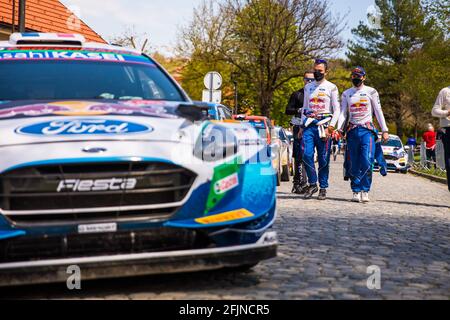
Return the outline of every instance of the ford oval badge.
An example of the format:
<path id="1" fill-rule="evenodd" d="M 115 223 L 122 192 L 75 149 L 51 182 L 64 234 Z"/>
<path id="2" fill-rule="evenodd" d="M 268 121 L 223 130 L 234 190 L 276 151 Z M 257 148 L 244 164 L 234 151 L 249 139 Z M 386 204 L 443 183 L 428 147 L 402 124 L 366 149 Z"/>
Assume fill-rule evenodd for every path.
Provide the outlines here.
<path id="1" fill-rule="evenodd" d="M 73 119 L 67 120 L 63 119 L 53 120 L 54 121 L 43 122 L 21 127 L 16 130 L 17 133 L 21 134 L 47 136 L 57 136 L 80 135 L 120 135 L 150 132 L 154 129 L 145 125 L 127 121 L 100 119 Z"/>

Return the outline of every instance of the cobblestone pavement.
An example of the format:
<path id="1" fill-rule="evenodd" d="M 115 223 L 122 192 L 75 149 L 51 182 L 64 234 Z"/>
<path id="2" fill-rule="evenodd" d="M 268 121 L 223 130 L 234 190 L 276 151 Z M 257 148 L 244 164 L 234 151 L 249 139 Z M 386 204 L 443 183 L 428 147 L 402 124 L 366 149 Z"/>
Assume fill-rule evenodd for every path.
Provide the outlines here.
<path id="1" fill-rule="evenodd" d="M 0 292 L 10 298 L 71 298 L 94 299 L 342 299 L 450 299 L 450 195 L 445 186 L 412 175 L 392 174 L 385 178 L 375 173 L 371 204 L 357 204 L 349 201 L 351 194 L 348 183 L 342 180 L 342 162 L 332 163 L 330 199 L 322 203 L 315 199 L 306 201 L 290 193 L 291 184 L 286 183 L 281 186 L 278 193 L 278 218 L 275 228 L 278 232 L 280 243 L 278 258 L 262 263 L 246 274 L 222 271 L 84 282 L 81 291 L 70 292 L 61 285 L 27 287 Z M 371 290 L 367 289 L 367 266 L 378 265 L 381 269 L 381 290 Z"/>

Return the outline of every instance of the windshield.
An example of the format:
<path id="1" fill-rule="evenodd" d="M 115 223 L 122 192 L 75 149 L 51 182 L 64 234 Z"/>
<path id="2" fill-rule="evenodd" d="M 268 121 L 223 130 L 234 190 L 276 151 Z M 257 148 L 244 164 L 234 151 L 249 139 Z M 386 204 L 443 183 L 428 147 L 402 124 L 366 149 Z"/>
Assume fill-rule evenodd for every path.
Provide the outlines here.
<path id="1" fill-rule="evenodd" d="M 402 148 L 402 142 L 400 140 L 390 139 L 389 141 L 385 142 L 382 143 L 383 146 L 398 148 Z"/>
<path id="2" fill-rule="evenodd" d="M 134 99 L 180 101 L 185 101 L 180 92 L 172 82 L 158 67 L 145 57 L 140 57 L 141 63 L 105 61 L 71 60 L 67 59 L 53 60 L 10 60 L 0 60 L 0 100 L 31 100 L 76 99 L 122 99 L 127 100 Z"/>

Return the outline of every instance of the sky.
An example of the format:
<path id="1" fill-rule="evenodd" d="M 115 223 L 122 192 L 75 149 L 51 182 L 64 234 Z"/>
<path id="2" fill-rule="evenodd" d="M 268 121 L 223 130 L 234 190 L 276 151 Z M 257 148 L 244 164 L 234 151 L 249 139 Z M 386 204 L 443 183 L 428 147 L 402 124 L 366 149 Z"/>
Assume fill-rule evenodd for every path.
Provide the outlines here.
<path id="1" fill-rule="evenodd" d="M 171 53 L 176 43 L 178 29 L 188 23 L 192 16 L 193 8 L 199 5 L 202 0 L 109 0 L 62 0 L 62 2 L 78 15 L 87 24 L 107 40 L 122 33 L 128 28 L 132 28 L 139 34 L 146 34 L 150 41 L 152 48 L 167 54 Z M 348 26 L 342 35 L 345 40 L 351 39 L 351 29 L 357 26 L 360 20 L 366 21 L 367 9 L 374 4 L 374 0 L 339 0 L 330 2 L 333 14 L 347 15 L 346 19 Z M 345 48 L 339 55 L 344 56 Z"/>

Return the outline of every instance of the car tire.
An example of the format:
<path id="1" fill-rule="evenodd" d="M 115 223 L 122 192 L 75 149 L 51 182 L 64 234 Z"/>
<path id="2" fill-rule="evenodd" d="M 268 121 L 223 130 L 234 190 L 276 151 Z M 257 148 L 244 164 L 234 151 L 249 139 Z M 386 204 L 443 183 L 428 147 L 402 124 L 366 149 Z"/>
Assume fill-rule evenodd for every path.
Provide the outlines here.
<path id="1" fill-rule="evenodd" d="M 400 171 L 402 174 L 407 174 L 408 172 L 408 170 L 404 170 Z"/>
<path id="2" fill-rule="evenodd" d="M 289 182 L 290 180 L 289 166 L 287 165 L 283 165 L 282 168 L 281 181 L 285 182 Z"/>

